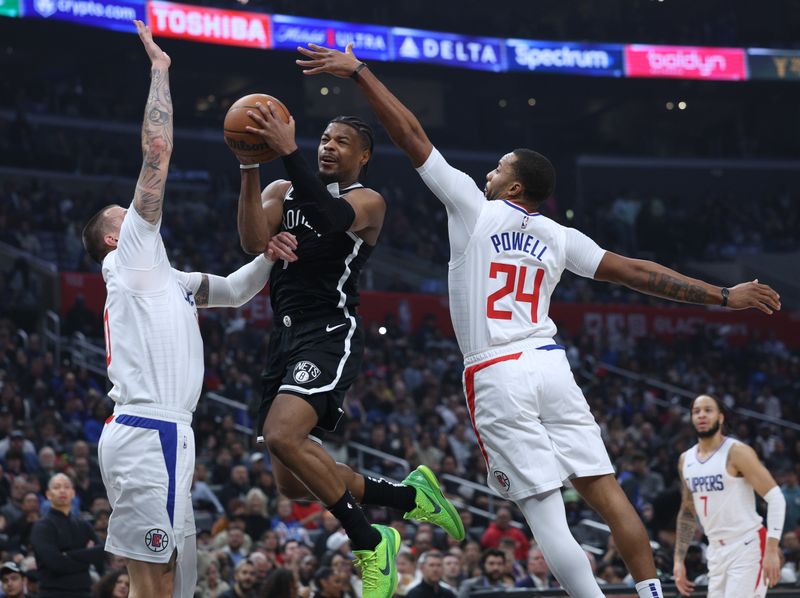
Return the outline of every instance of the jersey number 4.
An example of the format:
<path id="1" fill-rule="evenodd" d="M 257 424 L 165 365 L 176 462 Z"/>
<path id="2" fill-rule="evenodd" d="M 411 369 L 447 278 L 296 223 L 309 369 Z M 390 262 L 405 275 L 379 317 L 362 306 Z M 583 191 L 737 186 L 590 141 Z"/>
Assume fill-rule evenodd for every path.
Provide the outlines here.
<path id="1" fill-rule="evenodd" d="M 487 302 L 487 317 L 492 319 L 511 320 L 514 312 L 508 310 L 498 309 L 495 304 L 509 294 L 514 293 L 514 299 L 520 303 L 531 303 L 531 323 L 538 323 L 538 306 L 541 284 L 545 273 L 543 268 L 537 268 L 533 278 L 533 291 L 529 293 L 525 291 L 528 267 L 524 266 L 517 267 L 516 265 L 497 262 L 491 262 L 489 275 L 493 280 L 505 274 L 505 282 L 502 288 L 489 295 Z"/>

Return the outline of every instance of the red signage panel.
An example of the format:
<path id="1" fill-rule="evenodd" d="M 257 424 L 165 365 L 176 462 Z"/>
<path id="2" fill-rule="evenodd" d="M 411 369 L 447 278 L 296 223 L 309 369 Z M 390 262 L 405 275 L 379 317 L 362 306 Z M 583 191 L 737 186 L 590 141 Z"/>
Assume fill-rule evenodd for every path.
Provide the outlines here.
<path id="1" fill-rule="evenodd" d="M 625 51 L 626 74 L 630 77 L 644 77 L 738 81 L 747 79 L 746 55 L 745 50 L 740 48 L 691 47 L 680 46 L 626 45 Z"/>

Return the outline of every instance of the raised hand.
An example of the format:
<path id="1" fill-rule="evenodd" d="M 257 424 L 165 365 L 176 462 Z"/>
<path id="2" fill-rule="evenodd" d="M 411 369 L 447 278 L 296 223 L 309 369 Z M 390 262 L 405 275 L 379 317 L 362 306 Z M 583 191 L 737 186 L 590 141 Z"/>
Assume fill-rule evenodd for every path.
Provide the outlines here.
<path id="1" fill-rule="evenodd" d="M 289 155 L 297 149 L 295 138 L 295 122 L 292 116 L 287 124 L 276 111 L 271 101 L 264 107 L 259 101 L 256 105 L 257 110 L 248 110 L 247 113 L 256 126 L 246 126 L 247 131 L 261 136 L 271 148 L 281 155 Z"/>
<path id="2" fill-rule="evenodd" d="M 296 48 L 300 53 L 309 58 L 309 60 L 296 60 L 296 64 L 302 67 L 304 75 L 313 75 L 323 73 L 328 73 L 338 77 L 349 78 L 361 63 L 353 52 L 353 44 L 349 43 L 346 47 L 345 52 L 309 43 L 308 48 L 300 47 Z"/>
<path id="3" fill-rule="evenodd" d="M 161 68 L 168 69 L 171 64 L 171 59 L 153 40 L 152 33 L 149 27 L 139 20 L 133 20 L 139 36 L 142 42 L 154 68 Z"/>
<path id="4" fill-rule="evenodd" d="M 753 281 L 739 284 L 731 288 L 728 301 L 728 308 L 740 310 L 738 309 L 756 308 L 768 314 L 770 314 L 781 309 L 780 297 L 779 294 L 767 285 L 759 283 L 757 278 Z"/>

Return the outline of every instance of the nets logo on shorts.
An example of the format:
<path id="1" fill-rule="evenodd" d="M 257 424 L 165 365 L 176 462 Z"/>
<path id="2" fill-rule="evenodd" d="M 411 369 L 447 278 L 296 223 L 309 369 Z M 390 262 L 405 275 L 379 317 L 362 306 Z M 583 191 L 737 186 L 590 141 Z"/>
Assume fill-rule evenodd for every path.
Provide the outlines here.
<path id="1" fill-rule="evenodd" d="M 165 531 L 157 528 L 155 528 L 148 531 L 145 536 L 145 543 L 148 549 L 157 553 L 163 552 L 169 546 L 169 537 Z"/>
<path id="2" fill-rule="evenodd" d="M 293 371 L 293 378 L 297 383 L 302 384 L 315 380 L 321 373 L 320 369 L 314 364 L 308 361 L 301 361 L 296 364 Z"/>
<path id="3" fill-rule="evenodd" d="M 501 487 L 507 492 L 510 488 L 510 481 L 507 475 L 503 472 L 499 470 L 495 470 L 493 474 L 496 480 Z"/>

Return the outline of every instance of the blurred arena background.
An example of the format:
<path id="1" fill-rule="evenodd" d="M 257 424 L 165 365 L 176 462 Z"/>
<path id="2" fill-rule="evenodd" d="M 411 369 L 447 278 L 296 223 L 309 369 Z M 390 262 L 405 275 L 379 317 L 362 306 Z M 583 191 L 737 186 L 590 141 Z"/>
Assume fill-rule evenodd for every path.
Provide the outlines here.
<path id="1" fill-rule="evenodd" d="M 245 93 L 266 92 L 280 98 L 295 116 L 301 148 L 310 154 L 326 121 L 338 114 L 356 114 L 377 125 L 377 146 L 366 183 L 386 196 L 389 212 L 380 243 L 362 278 L 362 315 L 370 324 L 363 370 L 346 403 L 346 424 L 330 444 L 338 459 L 375 474 L 400 480 L 421 461 L 435 468 L 469 524 L 469 539 L 456 548 L 428 528 L 395 520 L 409 549 L 403 555 L 401 596 L 416 577 L 414 558 L 432 545 L 459 555 L 461 578 L 473 576 L 480 550 L 493 543 L 505 504 L 485 486 L 486 470 L 469 423 L 461 387 L 462 361 L 452 335 L 446 296 L 447 243 L 445 213 L 383 131 L 349 80 L 301 76 L 292 49 L 300 43 L 356 44 L 355 50 L 419 116 L 434 142 L 458 166 L 479 180 L 507 149 L 526 145 L 549 155 L 560 175 L 557 190 L 544 211 L 558 222 L 581 229 L 609 250 L 654 260 L 722 285 L 758 277 L 780 292 L 784 309 L 775 315 L 678 306 L 570 275 L 557 289 L 552 312 L 578 381 L 589 400 L 625 490 L 646 523 L 664 582 L 669 583 L 679 491 L 677 456 L 695 442 L 686 407 L 699 392 L 717 393 L 732 411 L 734 435 L 754 447 L 784 490 L 787 502 L 782 593 L 795 595 L 800 553 L 800 275 L 800 2 L 609 0 L 474 2 L 245 1 L 195 0 L 193 5 L 138 0 L 0 0 L 0 104 L 0 547 L 3 561 L 19 560 L 36 582 L 25 526 L 40 515 L 20 509 L 27 492 L 42 498 L 42 482 L 55 470 L 68 472 L 77 484 L 80 510 L 102 536 L 109 514 L 93 448 L 111 408 L 104 362 L 101 276 L 81 247 L 80 230 L 89 216 L 108 203 L 129 204 L 140 163 L 139 138 L 148 67 L 130 20 L 144 17 L 172 59 L 171 80 L 177 130 L 162 231 L 175 268 L 228 273 L 246 261 L 236 235 L 237 163 L 222 140 L 222 120 L 229 105 Z M 231 583 L 236 562 L 260 551 L 258 575 L 280 566 L 297 568 L 305 583 L 326 560 L 354 593 L 349 567 L 329 520 L 307 505 L 281 503 L 265 457 L 254 445 L 249 408 L 257 399 L 272 319 L 266 290 L 240 310 L 205 311 L 200 322 L 206 350 L 205 390 L 195 417 L 198 452 L 194 497 L 201 553 L 199 596 L 214 596 L 214 580 Z M 598 575 L 618 594 L 635 594 L 606 528 L 572 491 L 563 492 L 573 532 L 596 562 Z M 526 545 L 509 545 L 509 583 L 526 574 Z M 694 578 L 705 574 L 703 537 L 698 536 L 687 563 Z M 262 183 L 283 175 L 277 162 L 263 167 Z M 511 526 L 530 534 L 514 509 Z M 372 512 L 373 521 L 392 521 L 391 513 Z"/>

